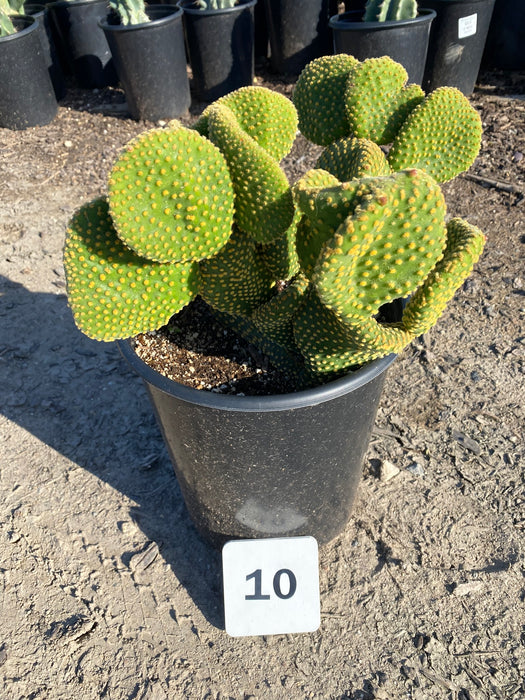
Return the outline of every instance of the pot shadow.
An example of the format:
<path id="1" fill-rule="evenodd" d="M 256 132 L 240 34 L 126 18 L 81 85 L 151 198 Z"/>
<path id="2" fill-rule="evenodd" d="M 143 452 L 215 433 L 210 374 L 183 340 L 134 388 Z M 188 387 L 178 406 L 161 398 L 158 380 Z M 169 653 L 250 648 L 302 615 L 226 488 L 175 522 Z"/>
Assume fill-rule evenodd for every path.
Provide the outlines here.
<path id="1" fill-rule="evenodd" d="M 1 413 L 41 441 L 134 501 L 128 513 L 146 537 L 145 548 L 155 542 L 162 556 L 208 621 L 216 627 L 224 630 L 220 552 L 203 540 L 191 522 L 142 381 L 120 356 L 116 344 L 90 340 L 76 328 L 64 294 L 32 292 L 0 275 L 0 318 L 3 331 L 0 343 L 0 385 L 2 389 Z M 122 565 L 129 566 L 133 552 L 121 552 Z"/>

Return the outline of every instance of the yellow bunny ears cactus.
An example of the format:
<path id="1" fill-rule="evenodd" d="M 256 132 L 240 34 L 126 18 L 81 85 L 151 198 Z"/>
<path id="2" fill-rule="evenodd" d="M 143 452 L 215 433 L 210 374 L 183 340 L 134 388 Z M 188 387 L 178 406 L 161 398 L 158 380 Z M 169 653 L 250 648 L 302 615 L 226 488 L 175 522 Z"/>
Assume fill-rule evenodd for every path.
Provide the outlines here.
<path id="1" fill-rule="evenodd" d="M 229 324 L 268 355 L 275 365 L 296 377 L 298 387 L 321 382 L 377 357 L 401 350 L 410 340 L 432 327 L 481 254 L 485 238 L 478 229 L 457 218 L 446 222 L 446 207 L 439 183 L 450 179 L 470 166 L 479 151 L 481 128 L 479 116 L 460 92 L 446 87 L 425 96 L 419 87 L 408 84 L 405 70 L 387 57 L 360 62 L 351 56 L 337 55 L 312 61 L 299 77 L 292 100 L 261 87 L 242 88 L 210 105 L 191 130 L 174 121 L 167 128 L 148 131 L 130 142 L 111 170 L 107 197 L 86 205 L 74 217 L 69 227 L 64 256 L 69 301 L 77 324 L 88 336 L 107 341 L 157 329 L 198 295 L 212 307 L 222 322 Z M 292 147 L 298 126 L 306 138 L 324 147 L 316 167 L 291 186 L 279 163 Z M 398 298 L 408 299 L 401 317 L 387 323 L 380 314 L 383 306 Z"/>

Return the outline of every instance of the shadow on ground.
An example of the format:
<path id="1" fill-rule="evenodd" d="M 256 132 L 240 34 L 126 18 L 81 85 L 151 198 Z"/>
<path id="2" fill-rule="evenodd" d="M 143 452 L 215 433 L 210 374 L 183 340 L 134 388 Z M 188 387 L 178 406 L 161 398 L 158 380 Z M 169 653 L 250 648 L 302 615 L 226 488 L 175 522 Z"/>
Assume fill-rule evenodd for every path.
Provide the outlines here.
<path id="1" fill-rule="evenodd" d="M 1 410 L 3 414 L 72 462 L 103 480 L 136 503 L 130 510 L 130 515 L 149 541 L 157 543 L 161 554 L 208 621 L 223 629 L 220 554 L 202 540 L 191 523 L 142 382 L 127 366 L 114 344 L 94 341 L 82 335 L 75 326 L 64 294 L 38 293 L 30 292 L 22 285 L 0 276 L 0 318 L 1 322 L 0 361 Z M 132 553 L 123 551 L 120 559 L 128 566 Z"/>

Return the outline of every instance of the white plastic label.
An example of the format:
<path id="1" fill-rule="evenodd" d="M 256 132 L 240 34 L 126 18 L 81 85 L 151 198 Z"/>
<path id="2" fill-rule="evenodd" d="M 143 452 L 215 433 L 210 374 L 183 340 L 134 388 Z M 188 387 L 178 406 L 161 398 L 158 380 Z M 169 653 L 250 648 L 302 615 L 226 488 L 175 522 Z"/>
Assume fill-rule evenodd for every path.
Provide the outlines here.
<path id="1" fill-rule="evenodd" d="M 320 611 L 318 549 L 317 541 L 312 537 L 290 537 L 231 541 L 225 544 L 222 551 L 225 622 L 226 632 L 233 637 L 246 636 L 313 632 L 320 626 Z"/>
<path id="2" fill-rule="evenodd" d="M 458 19 L 458 38 L 460 39 L 475 35 L 477 31 L 477 13 Z"/>

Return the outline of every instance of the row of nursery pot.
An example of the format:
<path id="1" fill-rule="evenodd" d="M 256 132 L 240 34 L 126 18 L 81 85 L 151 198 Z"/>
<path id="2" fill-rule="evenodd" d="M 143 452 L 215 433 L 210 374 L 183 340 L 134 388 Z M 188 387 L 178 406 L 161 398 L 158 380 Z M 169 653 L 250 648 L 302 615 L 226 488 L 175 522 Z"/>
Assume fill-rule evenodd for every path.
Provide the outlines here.
<path id="1" fill-rule="evenodd" d="M 0 124 L 14 128 L 46 123 L 56 114 L 56 102 L 42 73 L 44 59 L 57 99 L 64 95 L 64 84 L 57 58 L 52 51 L 54 36 L 64 69 L 72 73 L 81 87 L 91 88 L 120 83 L 125 91 L 130 113 L 134 118 L 151 120 L 178 117 L 188 109 L 191 99 L 186 64 L 187 54 L 193 72 L 194 94 L 200 100 L 211 101 L 240 87 L 252 84 L 254 72 L 254 10 L 257 0 L 181 0 L 175 5 L 146 5 L 141 0 L 103 0 L 59 0 L 48 5 L 46 14 L 40 5 L 39 34 L 42 51 L 38 51 L 34 37 L 26 39 L 25 47 L 18 39 L 33 33 L 31 20 L 17 19 L 17 31 L 0 44 L 7 52 L 1 76 L 8 85 L 0 105 Z M 405 66 L 411 82 L 422 84 L 427 92 L 445 84 L 457 87 L 466 94 L 473 92 L 494 0 L 425 0 L 425 8 L 418 8 L 416 0 L 398 3 L 391 0 L 346 0 L 346 12 L 329 17 L 341 5 L 331 0 L 309 0 L 300 5 L 286 0 L 259 0 L 265 12 L 270 39 L 272 65 L 280 72 L 298 73 L 313 57 L 332 53 L 332 39 L 335 53 L 348 53 L 360 59 L 388 55 Z M 25 66 L 24 91 L 8 77 L 15 65 Z M 24 100 L 21 108 L 17 109 L 16 100 Z M 3 4 L 19 0 L 0 0 Z"/>
<path id="2" fill-rule="evenodd" d="M 217 545 L 236 537 L 310 535 L 325 543 L 341 532 L 349 518 L 386 371 L 405 346 L 434 325 L 479 258 L 486 238 L 478 228 L 459 218 L 448 218 L 441 185 L 469 168 L 479 153 L 482 129 L 479 115 L 459 89 L 442 87 L 426 95 L 419 85 L 409 83 L 406 70 L 388 57 L 360 61 L 346 53 L 314 59 L 300 75 L 291 98 L 258 86 L 240 88 L 210 104 L 190 129 L 174 119 L 164 127 L 145 131 L 127 144 L 110 171 L 106 195 L 82 206 L 69 223 L 64 253 L 68 301 L 78 328 L 91 338 L 118 342 L 124 355 L 145 381 L 191 517 L 204 536 Z M 272 366 L 286 378 L 289 389 L 268 395 L 224 394 L 220 377 L 202 390 L 169 378 L 170 368 L 150 365 L 142 350 L 159 341 L 176 345 L 186 322 L 198 327 L 200 318 L 248 344 L 262 375 Z M 320 149 L 317 165 L 291 184 L 279 162 L 291 151 L 298 132 Z M 204 344 L 202 361 L 214 354 Z"/>
<path id="3" fill-rule="evenodd" d="M 394 0 L 345 0 L 345 11 L 332 18 L 329 23 L 333 31 L 335 52 L 349 53 L 360 59 L 388 55 L 405 66 L 411 80 L 421 85 L 428 92 L 445 85 L 456 87 L 468 96 L 473 92 L 480 66 L 494 6 L 494 0 L 420 0 L 407 0 L 401 3 Z"/>

